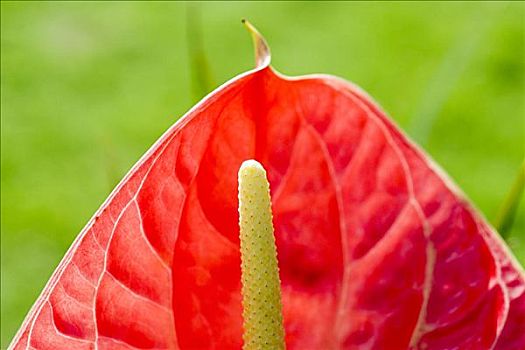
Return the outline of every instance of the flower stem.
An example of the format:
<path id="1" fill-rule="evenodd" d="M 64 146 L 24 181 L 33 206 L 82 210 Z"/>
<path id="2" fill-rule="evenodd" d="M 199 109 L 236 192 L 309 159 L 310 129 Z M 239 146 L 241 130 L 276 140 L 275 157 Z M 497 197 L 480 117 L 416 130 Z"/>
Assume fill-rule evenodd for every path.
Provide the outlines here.
<path id="1" fill-rule="evenodd" d="M 266 172 L 260 163 L 254 160 L 247 160 L 241 166 L 238 173 L 239 187 L 240 242 L 241 252 L 243 322 L 244 332 L 243 337 L 245 350 L 260 349 L 285 349 L 280 283 L 272 218 L 269 184 L 266 178 Z"/>

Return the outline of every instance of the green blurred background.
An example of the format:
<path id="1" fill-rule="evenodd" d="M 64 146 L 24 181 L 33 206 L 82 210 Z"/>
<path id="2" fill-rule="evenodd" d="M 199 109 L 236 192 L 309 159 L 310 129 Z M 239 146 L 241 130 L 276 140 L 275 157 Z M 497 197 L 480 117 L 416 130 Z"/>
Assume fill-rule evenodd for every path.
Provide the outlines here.
<path id="1" fill-rule="evenodd" d="M 489 220 L 493 221 L 516 175 L 524 155 L 525 133 L 524 96 L 524 3 L 319 3 L 307 2 L 253 3 L 157 3 L 123 2 L 47 3 L 1 2 L 1 347 L 5 348 L 54 269 L 77 234 L 124 174 L 160 135 L 201 97 L 198 80 L 213 80 L 215 86 L 254 66 L 250 38 L 240 23 L 242 16 L 250 19 L 265 35 L 272 49 L 274 67 L 289 76 L 320 72 L 334 74 L 355 82 L 369 92 L 404 130 L 419 142 L 454 179 Z M 523 198 L 508 242 L 521 262 L 525 262 L 525 218 Z M 196 19 L 188 30 L 188 13 L 200 14 L 201 24 Z M 208 66 L 203 58 L 201 48 L 205 51 Z M 190 60 L 189 51 L 197 54 Z"/>

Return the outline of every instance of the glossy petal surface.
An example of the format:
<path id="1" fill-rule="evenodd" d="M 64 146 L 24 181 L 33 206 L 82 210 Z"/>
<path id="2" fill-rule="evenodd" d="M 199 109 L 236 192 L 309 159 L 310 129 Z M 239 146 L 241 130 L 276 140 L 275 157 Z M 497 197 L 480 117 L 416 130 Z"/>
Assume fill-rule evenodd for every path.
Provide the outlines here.
<path id="1" fill-rule="evenodd" d="M 523 272 L 496 233 L 420 150 L 412 144 L 365 94 L 352 85 L 334 77 L 318 76 L 290 79 L 278 75 L 268 66 L 237 77 L 214 92 L 173 126 L 133 168 L 77 238 L 28 315 L 12 345 L 13 349 L 135 349 L 144 348 L 221 349 L 242 347 L 239 237 L 237 205 L 237 171 L 243 160 L 255 158 L 265 166 L 271 186 L 282 287 L 287 345 L 289 349 L 490 349 L 525 349 L 525 284 Z"/>

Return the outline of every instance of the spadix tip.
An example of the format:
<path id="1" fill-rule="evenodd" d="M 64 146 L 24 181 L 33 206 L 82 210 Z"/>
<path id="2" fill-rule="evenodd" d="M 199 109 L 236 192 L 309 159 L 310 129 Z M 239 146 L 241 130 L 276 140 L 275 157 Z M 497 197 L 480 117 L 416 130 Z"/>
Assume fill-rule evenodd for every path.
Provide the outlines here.
<path id="1" fill-rule="evenodd" d="M 255 173 L 261 173 L 265 174 L 266 172 L 264 168 L 261 163 L 253 159 L 249 159 L 251 160 L 247 160 L 242 163 L 239 170 L 239 174 L 248 173 L 246 172 Z"/>

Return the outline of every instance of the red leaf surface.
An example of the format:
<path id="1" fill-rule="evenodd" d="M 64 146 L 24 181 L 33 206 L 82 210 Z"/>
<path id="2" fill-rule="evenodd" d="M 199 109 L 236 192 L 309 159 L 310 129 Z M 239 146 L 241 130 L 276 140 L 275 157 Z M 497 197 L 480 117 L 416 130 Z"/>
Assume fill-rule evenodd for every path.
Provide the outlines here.
<path id="1" fill-rule="evenodd" d="M 367 95 L 351 84 L 331 76 L 282 77 L 268 66 L 269 57 L 260 61 L 260 67 L 233 79 L 212 93 L 169 129 L 131 170 L 76 239 L 28 315 L 10 347 L 14 349 L 136 349 L 143 348 L 218 349 L 241 348 L 242 342 L 239 235 L 237 205 L 237 171 L 243 160 L 255 158 L 265 166 L 271 184 L 275 230 L 281 275 L 287 348 L 292 349 L 525 349 L 525 274 L 498 235 L 423 152 L 410 142 Z"/>

